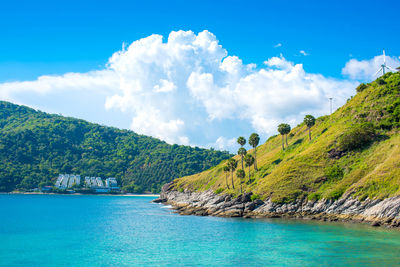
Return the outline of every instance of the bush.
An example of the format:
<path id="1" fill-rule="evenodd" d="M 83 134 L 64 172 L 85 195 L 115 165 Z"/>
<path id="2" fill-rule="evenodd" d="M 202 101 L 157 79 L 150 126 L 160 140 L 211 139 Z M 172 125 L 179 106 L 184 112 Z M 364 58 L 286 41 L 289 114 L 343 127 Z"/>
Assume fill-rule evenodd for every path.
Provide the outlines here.
<path id="1" fill-rule="evenodd" d="M 219 188 L 214 192 L 217 194 L 219 194 L 225 190 L 223 188 Z"/>
<path id="2" fill-rule="evenodd" d="M 383 85 L 387 83 L 382 79 L 377 79 L 378 86 L 379 85 Z"/>
<path id="3" fill-rule="evenodd" d="M 342 168 L 338 165 L 336 164 L 334 165 L 329 167 L 325 169 L 325 175 L 328 180 L 338 180 L 344 177 L 344 172 Z"/>
<path id="4" fill-rule="evenodd" d="M 356 91 L 359 92 L 361 92 L 367 88 L 367 85 L 363 83 L 360 84 L 360 85 L 356 87 Z"/>
<path id="5" fill-rule="evenodd" d="M 339 138 L 339 145 L 340 149 L 344 151 L 348 151 L 360 148 L 370 143 L 374 139 L 375 135 L 375 128 L 373 124 L 371 123 L 362 123 L 352 127 L 342 134 Z"/>
<path id="6" fill-rule="evenodd" d="M 251 197 L 251 201 L 253 201 L 257 199 L 260 199 L 260 196 L 257 194 L 252 194 Z"/>
<path id="7" fill-rule="evenodd" d="M 309 194 L 307 198 L 309 199 L 307 200 L 314 201 L 318 201 L 321 197 L 322 196 L 318 193 L 316 192 L 312 192 L 314 193 Z"/>

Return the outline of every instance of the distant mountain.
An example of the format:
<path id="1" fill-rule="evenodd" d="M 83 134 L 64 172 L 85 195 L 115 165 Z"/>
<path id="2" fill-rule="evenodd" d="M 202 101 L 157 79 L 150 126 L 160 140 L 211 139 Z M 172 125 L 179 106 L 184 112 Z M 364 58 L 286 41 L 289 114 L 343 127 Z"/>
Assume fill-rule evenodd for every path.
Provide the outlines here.
<path id="1" fill-rule="evenodd" d="M 310 140 L 307 126 L 303 123 L 291 130 L 288 136 L 288 146 L 282 149 L 282 138 L 279 134 L 270 138 L 257 148 L 257 158 L 258 172 L 252 166 L 249 177 L 248 167 L 244 169 L 246 177 L 242 179 L 243 192 L 254 193 L 254 198 L 268 199 L 277 203 L 293 203 L 299 199 L 320 200 L 333 200 L 346 197 L 357 198 L 361 201 L 367 199 L 382 199 L 400 195 L 400 73 L 389 73 L 368 84 L 361 84 L 356 88 L 357 94 L 330 116 L 319 117 L 311 128 L 311 140 Z M 240 180 L 235 173 L 234 178 L 235 190 L 231 186 L 230 173 L 224 172 L 225 161 L 220 164 L 204 172 L 175 180 L 174 188 L 181 192 L 214 190 L 214 192 L 236 196 L 240 194 Z M 240 156 L 234 156 L 239 162 L 237 169 L 241 169 Z M 254 150 L 247 152 L 253 154 Z"/>
<path id="2" fill-rule="evenodd" d="M 59 173 L 68 173 L 79 174 L 83 176 L 116 177 L 120 184 L 127 190 L 131 192 L 159 192 L 161 185 L 176 178 L 196 173 L 207 169 L 230 157 L 230 153 L 195 147 L 172 145 L 151 137 L 140 135 L 128 130 L 124 130 L 103 126 L 78 119 L 45 113 L 23 106 L 13 104 L 8 102 L 0 101 L 0 191 L 25 190 L 44 185 L 52 185 Z"/>

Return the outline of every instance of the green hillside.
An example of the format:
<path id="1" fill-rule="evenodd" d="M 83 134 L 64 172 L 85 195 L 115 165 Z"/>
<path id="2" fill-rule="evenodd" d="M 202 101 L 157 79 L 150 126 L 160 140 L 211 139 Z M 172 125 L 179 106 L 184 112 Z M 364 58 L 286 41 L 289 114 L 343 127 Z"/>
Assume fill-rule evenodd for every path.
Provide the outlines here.
<path id="1" fill-rule="evenodd" d="M 356 95 L 343 106 L 331 115 L 317 118 L 315 124 L 311 129 L 313 140 L 309 141 L 307 128 L 303 123 L 292 129 L 288 137 L 289 146 L 283 151 L 281 135 L 274 136 L 257 148 L 257 157 L 258 171 L 251 170 L 248 179 L 248 169 L 245 167 L 246 175 L 242 185 L 244 191 L 253 193 L 262 199 L 269 198 L 276 202 L 290 202 L 301 197 L 307 197 L 311 199 L 336 199 L 349 194 L 360 199 L 371 198 L 384 198 L 400 194 L 400 73 L 389 73 L 369 84 L 361 84 L 355 91 Z M 230 175 L 223 172 L 226 161 L 213 168 L 204 172 L 176 180 L 176 187 L 180 190 L 186 189 L 193 190 L 206 190 L 211 189 L 218 193 L 225 193 L 236 195 L 240 194 L 240 180 L 234 175 L 235 189 L 227 189 L 225 176 L 228 175 L 230 185 Z M 241 169 L 240 161 L 237 169 Z M 238 155 L 234 158 L 239 160 Z"/>
<path id="2" fill-rule="evenodd" d="M 56 176 L 60 173 L 72 173 L 84 176 L 116 177 L 126 190 L 133 192 L 159 192 L 161 185 L 173 179 L 205 170 L 217 164 L 230 156 L 227 152 L 214 151 L 186 146 L 170 145 L 157 139 L 137 134 L 131 131 L 102 126 L 77 119 L 44 113 L 24 106 L 15 105 L 8 102 L 0 101 L 0 191 L 22 190 L 34 188 L 40 185 L 52 185 Z"/>

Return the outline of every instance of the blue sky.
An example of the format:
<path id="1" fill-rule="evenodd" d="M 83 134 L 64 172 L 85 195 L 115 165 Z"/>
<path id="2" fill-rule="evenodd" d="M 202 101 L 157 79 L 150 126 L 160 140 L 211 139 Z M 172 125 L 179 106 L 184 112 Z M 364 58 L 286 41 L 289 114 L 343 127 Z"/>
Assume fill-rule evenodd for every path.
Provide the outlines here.
<path id="1" fill-rule="evenodd" d="M 379 56 L 384 47 L 389 57 L 388 64 L 398 65 L 400 53 L 400 24 L 398 20 L 399 1 L 387 1 L 111 1 L 1 1 L 0 6 L 0 99 L 23 104 L 51 112 L 60 113 L 122 128 L 129 128 L 141 133 L 156 136 L 165 141 L 235 150 L 231 140 L 236 136 L 257 131 L 265 138 L 274 133 L 275 124 L 284 120 L 296 125 L 305 111 L 321 115 L 326 113 L 326 107 L 315 104 L 330 95 L 336 95 L 336 107 L 354 92 L 352 85 L 373 79 L 371 73 L 380 60 Z M 135 74 L 123 72 L 124 81 L 131 83 L 127 88 L 108 81 L 109 75 L 101 76 L 101 90 L 97 90 L 86 82 L 88 72 L 108 70 L 110 56 L 122 49 L 122 42 L 128 47 L 137 40 L 157 34 L 163 36 L 166 44 L 171 31 L 193 31 L 193 38 L 205 30 L 209 33 L 202 37 L 209 41 L 215 40 L 223 48 L 213 54 L 194 54 L 201 69 L 187 69 L 184 81 L 161 72 L 152 65 L 142 65 L 143 58 L 134 57 L 136 65 L 129 65 L 133 72 L 137 68 L 148 70 L 147 78 L 130 79 Z M 250 101 L 238 100 L 234 93 L 255 94 L 261 90 L 260 97 L 266 97 L 291 107 L 290 111 L 279 114 L 267 109 L 260 112 L 251 110 Z M 221 65 L 215 66 L 201 65 L 208 60 L 223 61 L 227 56 L 237 56 L 241 63 L 240 72 L 221 71 Z M 301 94 L 308 92 L 314 101 L 283 100 L 272 95 L 271 88 L 278 94 Z M 297 77 L 296 84 L 311 80 L 293 91 L 281 74 L 289 75 L 295 71 Z M 122 62 L 130 61 L 138 52 L 134 46 L 131 53 L 117 63 L 117 67 L 111 70 L 116 76 L 121 77 Z M 167 62 L 178 66 L 169 66 L 168 73 L 183 71 L 179 64 L 190 64 L 185 57 Z M 161 104 L 170 98 L 154 94 L 158 87 L 163 94 L 174 94 L 169 104 L 182 107 L 170 110 L 169 106 Z M 210 106 L 223 106 L 224 93 L 238 111 L 232 111 L 233 107 L 222 107 L 219 111 Z M 71 80 L 62 76 L 66 73 L 82 74 L 84 77 L 74 77 L 74 88 L 68 87 Z M 133 86 L 139 81 L 144 90 L 150 90 L 154 93 L 136 95 L 137 91 Z M 38 84 L 38 76 L 64 77 Z M 220 93 L 221 98 L 203 97 L 210 91 Z M 172 45 L 167 48 L 158 47 L 171 57 Z M 244 85 L 246 78 L 257 76 L 251 84 Z M 227 60 L 223 66 L 234 66 L 235 60 Z M 138 101 L 142 103 L 150 98 L 156 99 L 140 107 Z M 211 75 L 214 84 L 206 83 L 208 79 L 205 74 Z M 156 114 L 153 119 L 147 120 L 145 114 Z M 294 69 L 295 64 L 302 64 L 300 69 Z M 124 101 L 130 97 L 137 100 Z M 264 109 L 261 101 L 258 108 Z M 254 89 L 247 92 L 244 87 Z M 320 90 L 310 92 L 315 87 Z M 188 85 L 189 77 L 193 83 Z M 47 88 L 44 92 L 39 86 Z M 191 118 L 200 123 L 194 123 Z"/>

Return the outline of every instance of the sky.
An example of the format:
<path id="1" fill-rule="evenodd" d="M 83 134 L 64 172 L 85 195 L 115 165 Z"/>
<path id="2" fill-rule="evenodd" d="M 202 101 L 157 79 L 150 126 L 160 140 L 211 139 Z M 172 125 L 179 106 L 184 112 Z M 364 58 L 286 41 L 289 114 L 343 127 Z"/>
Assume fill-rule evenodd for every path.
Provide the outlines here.
<path id="1" fill-rule="evenodd" d="M 105 125 L 132 130 L 138 133 L 159 138 L 167 142 L 233 151 L 237 150 L 236 138 L 241 135 L 247 137 L 253 132 L 260 133 L 262 142 L 275 133 L 278 123 L 287 122 L 294 128 L 308 114 L 319 116 L 329 114 L 329 98 L 333 96 L 333 105 L 336 109 L 355 93 L 355 87 L 361 82 L 368 82 L 377 78 L 376 72 L 383 61 L 382 50 L 386 50 L 386 63 L 393 68 L 400 66 L 400 24 L 398 20 L 399 1 L 150 1 L 0 1 L 0 99 L 54 113 L 80 118 Z"/>

